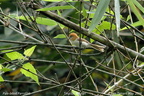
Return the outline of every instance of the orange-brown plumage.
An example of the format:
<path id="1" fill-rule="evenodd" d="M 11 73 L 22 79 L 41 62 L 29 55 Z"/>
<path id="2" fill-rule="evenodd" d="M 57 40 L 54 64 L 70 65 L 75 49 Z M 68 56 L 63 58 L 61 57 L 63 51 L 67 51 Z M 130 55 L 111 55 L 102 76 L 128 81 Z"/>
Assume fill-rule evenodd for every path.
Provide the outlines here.
<path id="1" fill-rule="evenodd" d="M 84 47 L 91 47 L 102 52 L 104 52 L 104 48 L 106 48 L 104 46 L 100 46 L 100 45 L 93 44 L 82 38 L 78 38 L 80 37 L 75 33 L 70 33 L 69 36 L 71 43 L 76 46 L 80 46 L 79 45 L 81 41 L 81 46 Z"/>

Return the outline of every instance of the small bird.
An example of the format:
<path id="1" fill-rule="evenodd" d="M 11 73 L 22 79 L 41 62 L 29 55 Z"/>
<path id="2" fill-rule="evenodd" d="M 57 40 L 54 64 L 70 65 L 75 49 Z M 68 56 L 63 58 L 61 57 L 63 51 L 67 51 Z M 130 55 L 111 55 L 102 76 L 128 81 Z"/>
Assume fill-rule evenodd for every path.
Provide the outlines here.
<path id="1" fill-rule="evenodd" d="M 78 38 L 80 37 L 75 33 L 70 33 L 69 36 L 70 41 L 73 45 L 78 46 L 80 45 L 80 41 L 81 43 L 81 47 L 87 48 L 85 47 L 91 47 L 101 52 L 104 52 L 104 48 L 106 48 L 104 46 L 100 46 L 100 45 L 93 44 L 82 38 Z"/>

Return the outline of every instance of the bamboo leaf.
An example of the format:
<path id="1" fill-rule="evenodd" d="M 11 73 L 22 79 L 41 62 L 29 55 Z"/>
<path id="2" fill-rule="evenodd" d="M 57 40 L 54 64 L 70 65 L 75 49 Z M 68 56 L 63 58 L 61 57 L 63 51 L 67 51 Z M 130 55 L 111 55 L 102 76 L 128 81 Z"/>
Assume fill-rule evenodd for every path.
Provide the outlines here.
<path id="1" fill-rule="evenodd" d="M 138 9 L 136 7 L 133 0 L 127 0 L 128 3 L 131 9 L 136 16 L 140 22 L 142 26 L 144 26 L 144 22 L 143 24 L 144 20 Z"/>
<path id="2" fill-rule="evenodd" d="M 108 7 L 110 0 L 100 0 L 99 5 L 98 3 L 97 11 L 96 9 L 95 14 L 93 18 L 89 28 L 89 32 L 93 31 L 94 28 L 100 23 L 101 19 L 103 16 L 105 12 L 107 7 Z"/>
<path id="3" fill-rule="evenodd" d="M 137 0 L 133 0 L 134 4 L 144 13 L 144 7 L 142 6 L 141 5 Z"/>
<path id="4" fill-rule="evenodd" d="M 54 7 L 44 8 L 42 8 L 35 11 L 46 11 L 55 10 L 68 9 L 73 9 L 75 7 L 71 6 L 58 6 Z"/>

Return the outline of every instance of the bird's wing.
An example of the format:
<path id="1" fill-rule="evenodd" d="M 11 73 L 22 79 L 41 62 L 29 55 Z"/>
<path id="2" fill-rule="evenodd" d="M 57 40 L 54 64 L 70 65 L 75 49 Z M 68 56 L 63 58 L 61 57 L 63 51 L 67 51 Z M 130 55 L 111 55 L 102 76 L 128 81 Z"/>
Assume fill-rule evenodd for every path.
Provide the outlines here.
<path id="1" fill-rule="evenodd" d="M 80 38 L 78 38 L 78 41 L 83 41 L 87 43 L 91 43 L 86 40 L 87 39 Z"/>

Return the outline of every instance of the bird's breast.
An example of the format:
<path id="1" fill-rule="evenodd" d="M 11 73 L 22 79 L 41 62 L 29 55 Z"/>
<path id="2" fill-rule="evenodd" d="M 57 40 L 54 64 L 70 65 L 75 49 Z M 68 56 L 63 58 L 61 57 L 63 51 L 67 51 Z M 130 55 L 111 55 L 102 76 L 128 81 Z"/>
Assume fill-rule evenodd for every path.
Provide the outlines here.
<path id="1" fill-rule="evenodd" d="M 76 40 L 75 41 L 71 41 L 72 44 L 78 47 L 80 46 L 80 41 Z M 89 44 L 87 42 L 83 42 L 82 40 L 81 45 L 81 47 L 89 47 Z"/>

